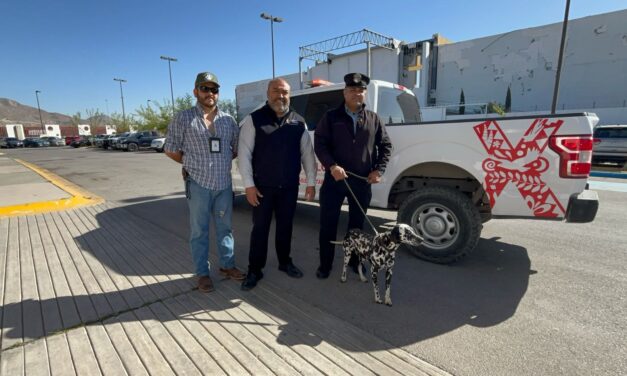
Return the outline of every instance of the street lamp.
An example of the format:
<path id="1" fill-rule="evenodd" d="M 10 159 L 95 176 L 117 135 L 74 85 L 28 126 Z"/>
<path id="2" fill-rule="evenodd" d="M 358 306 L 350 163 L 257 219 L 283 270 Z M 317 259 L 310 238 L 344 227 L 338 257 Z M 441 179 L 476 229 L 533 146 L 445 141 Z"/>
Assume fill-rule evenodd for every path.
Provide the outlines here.
<path id="1" fill-rule="evenodd" d="M 120 86 L 121 97 L 123 121 L 123 125 L 126 126 L 125 114 L 124 101 L 122 85 L 123 82 L 127 82 L 127 80 L 118 78 L 113 78 L 114 81 L 118 81 Z"/>
<path id="2" fill-rule="evenodd" d="M 37 100 L 38 112 L 39 112 L 40 124 L 43 132 L 45 133 L 45 129 L 43 123 L 42 117 L 39 100 L 38 95 L 42 91 L 36 90 L 35 92 Z"/>
<path id="3" fill-rule="evenodd" d="M 172 77 L 171 70 L 171 62 L 175 62 L 179 61 L 175 58 L 166 56 L 160 56 L 160 59 L 169 61 L 168 62 L 169 73 L 171 92 L 172 106 L 173 114 L 173 118 L 175 114 L 175 109 L 173 93 Z"/>
<path id="4" fill-rule="evenodd" d="M 562 30 L 561 39 L 558 57 L 558 64 L 556 73 L 556 77 L 554 86 L 554 90 L 551 108 L 551 114 L 555 114 L 559 93 L 559 88 L 563 56 L 565 46 L 565 42 L 567 31 L 568 20 L 570 4 L 570 0 L 566 0 L 564 20 L 562 26 Z"/>
<path id="5" fill-rule="evenodd" d="M 275 17 L 266 13 L 263 13 L 259 16 L 263 19 L 270 20 L 271 28 L 271 34 L 272 56 L 272 70 L 273 76 L 272 74 L 273 80 L 275 77 L 275 69 L 274 48 L 273 27 L 273 23 L 276 22 L 278 23 L 283 22 L 283 19 L 279 17 Z"/>
<path id="6" fill-rule="evenodd" d="M 151 107 L 150 106 L 150 104 L 151 100 L 149 98 L 147 101 L 147 108 Z"/>

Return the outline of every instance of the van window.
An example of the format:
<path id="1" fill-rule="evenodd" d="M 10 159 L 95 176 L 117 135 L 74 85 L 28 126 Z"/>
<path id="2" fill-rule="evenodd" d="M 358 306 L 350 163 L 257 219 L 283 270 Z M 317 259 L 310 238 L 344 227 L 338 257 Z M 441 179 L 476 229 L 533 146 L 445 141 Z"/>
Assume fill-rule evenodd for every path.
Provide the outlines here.
<path id="1" fill-rule="evenodd" d="M 293 109 L 304 117 L 309 131 L 314 130 L 317 124 L 326 111 L 339 107 L 343 100 L 342 90 L 332 90 L 334 91 L 329 91 L 310 94 L 305 94 L 294 97 L 291 98 L 291 106 Z"/>
<path id="2" fill-rule="evenodd" d="M 420 112 L 418 103 L 414 95 L 409 94 L 402 90 L 391 88 L 381 87 L 379 88 L 378 97 L 377 112 L 385 124 L 414 123 L 420 121 Z"/>

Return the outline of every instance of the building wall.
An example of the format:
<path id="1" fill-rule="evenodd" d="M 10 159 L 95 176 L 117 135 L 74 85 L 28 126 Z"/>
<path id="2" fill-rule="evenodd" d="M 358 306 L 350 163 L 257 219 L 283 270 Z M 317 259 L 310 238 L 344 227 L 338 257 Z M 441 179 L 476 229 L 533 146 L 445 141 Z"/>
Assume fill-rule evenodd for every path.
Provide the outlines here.
<path id="1" fill-rule="evenodd" d="M 459 104 L 460 93 L 463 88 L 466 103 L 495 102 L 504 104 L 508 87 L 511 87 L 512 111 L 550 110 L 555 80 L 562 23 L 558 23 L 440 46 L 438 50 L 436 105 Z M 623 10 L 569 21 L 567 38 L 557 109 L 606 108 L 625 107 L 627 100 L 627 10 Z"/>

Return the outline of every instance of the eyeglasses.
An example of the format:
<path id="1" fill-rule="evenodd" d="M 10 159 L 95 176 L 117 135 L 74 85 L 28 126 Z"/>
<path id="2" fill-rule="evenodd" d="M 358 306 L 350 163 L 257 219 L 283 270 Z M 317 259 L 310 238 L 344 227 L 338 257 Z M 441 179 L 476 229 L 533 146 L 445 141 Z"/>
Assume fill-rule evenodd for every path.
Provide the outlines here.
<path id="1" fill-rule="evenodd" d="M 204 86 L 198 86 L 197 89 L 204 93 L 208 93 L 217 94 L 219 93 L 219 88 L 217 87 L 212 87 L 206 86 L 202 85 Z"/>

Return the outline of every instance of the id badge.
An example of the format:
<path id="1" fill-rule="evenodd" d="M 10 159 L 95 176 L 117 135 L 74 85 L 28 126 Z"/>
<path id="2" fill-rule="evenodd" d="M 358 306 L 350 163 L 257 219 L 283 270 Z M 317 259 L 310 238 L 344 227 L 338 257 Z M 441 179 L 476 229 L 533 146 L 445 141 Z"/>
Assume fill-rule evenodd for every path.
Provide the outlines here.
<path id="1" fill-rule="evenodd" d="M 212 137 L 209 139 L 210 147 L 210 152 L 213 153 L 220 153 L 221 151 L 221 139 L 216 137 Z"/>

